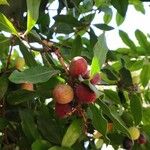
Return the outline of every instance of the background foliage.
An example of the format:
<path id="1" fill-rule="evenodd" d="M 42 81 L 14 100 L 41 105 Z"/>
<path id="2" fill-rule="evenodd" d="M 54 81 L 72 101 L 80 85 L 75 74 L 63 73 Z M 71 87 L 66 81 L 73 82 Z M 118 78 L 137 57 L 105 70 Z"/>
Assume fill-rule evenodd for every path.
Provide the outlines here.
<path id="1" fill-rule="evenodd" d="M 135 140 L 133 149 L 150 149 L 150 109 L 149 105 L 150 101 L 150 89 L 149 85 L 150 77 L 150 43 L 147 36 L 141 31 L 137 29 L 135 35 L 138 41 L 138 45 L 135 44 L 125 31 L 119 31 L 120 38 L 129 48 L 119 48 L 115 50 L 109 50 L 107 46 L 105 32 L 115 28 L 109 25 L 113 15 L 112 6 L 117 10 L 116 21 L 118 26 L 122 24 L 125 18 L 127 9 L 129 5 L 133 5 L 138 12 L 145 13 L 143 5 L 140 0 L 82 0 L 58 0 L 59 6 L 57 10 L 57 15 L 53 18 L 55 22 L 51 25 L 51 17 L 48 12 L 49 7 L 54 0 L 28 0 L 24 1 L 20 0 L 1 0 L 0 3 L 0 95 L 0 128 L 1 132 L 0 141 L 2 149 L 40 150 L 77 150 L 82 150 L 86 149 L 84 144 L 89 142 L 87 149 L 93 150 L 100 149 L 103 143 L 110 144 L 116 149 L 122 146 L 123 137 L 130 136 L 128 130 L 129 126 L 137 126 L 141 132 L 145 134 L 147 141 L 146 145 L 139 145 Z M 73 115 L 68 118 L 60 119 L 55 115 L 54 106 L 54 100 L 47 102 L 52 96 L 52 90 L 56 84 L 67 81 L 67 77 L 65 73 L 65 67 L 64 63 L 69 64 L 70 60 L 76 56 L 83 56 L 88 62 L 91 68 L 91 75 L 100 72 L 102 82 L 97 87 L 101 94 L 96 103 L 85 106 L 85 113 L 90 123 L 88 125 L 88 134 L 86 135 L 81 127 L 84 126 L 83 118 Z M 20 56 L 20 51 L 25 60 L 26 67 L 22 70 L 16 70 L 15 65 L 15 60 Z M 24 90 L 20 88 L 20 84 L 27 82 L 33 83 L 35 90 L 31 91 Z M 98 24 L 91 24 L 96 14 L 103 15 L 103 21 Z M 96 140 L 93 135 L 95 129 L 103 135 Z M 97 36 L 94 31 L 93 26 L 102 31 L 101 35 Z M 112 131 L 107 130 L 108 123 L 112 123 L 113 129 Z M 61 13 L 63 9 L 67 9 L 65 14 Z M 36 59 L 40 54 L 42 61 Z M 16 49 L 18 45 L 19 51 Z M 6 32 L 10 33 L 9 36 Z"/>

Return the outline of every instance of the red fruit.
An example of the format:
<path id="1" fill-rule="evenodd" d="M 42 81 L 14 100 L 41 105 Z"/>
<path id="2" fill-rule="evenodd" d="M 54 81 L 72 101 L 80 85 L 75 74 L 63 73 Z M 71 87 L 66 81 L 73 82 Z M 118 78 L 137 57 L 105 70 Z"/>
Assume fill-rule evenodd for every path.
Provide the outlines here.
<path id="1" fill-rule="evenodd" d="M 71 62 L 69 68 L 70 75 L 73 77 L 78 77 L 80 75 L 84 76 L 82 75 L 86 74 L 88 66 L 87 62 L 83 57 L 77 56 L 78 57 L 74 57 Z"/>
<path id="2" fill-rule="evenodd" d="M 91 80 L 90 79 L 91 84 L 95 85 L 99 83 L 101 79 L 99 73 L 98 73 L 96 74 L 95 74 Z"/>
<path id="3" fill-rule="evenodd" d="M 64 118 L 70 115 L 68 114 L 71 113 L 72 109 L 72 107 L 68 104 L 62 104 L 56 103 L 55 106 L 55 111 L 56 115 L 60 118 Z"/>
<path id="4" fill-rule="evenodd" d="M 137 141 L 138 141 L 139 144 L 146 144 L 147 141 L 145 135 L 144 134 L 140 134 L 140 136 Z"/>
<path id="5" fill-rule="evenodd" d="M 85 74 L 83 76 L 84 79 L 89 79 L 90 77 L 90 70 L 87 70 Z"/>
<path id="6" fill-rule="evenodd" d="M 72 87 L 66 84 L 59 84 L 54 88 L 53 93 L 53 97 L 57 103 L 62 104 L 66 104 L 72 101 L 74 96 L 74 93 Z"/>
<path id="7" fill-rule="evenodd" d="M 78 103 L 88 103 L 86 104 L 94 102 L 96 100 L 96 96 L 95 92 L 93 92 L 90 88 L 83 84 L 80 84 L 76 86 L 75 89 L 75 93 Z"/>

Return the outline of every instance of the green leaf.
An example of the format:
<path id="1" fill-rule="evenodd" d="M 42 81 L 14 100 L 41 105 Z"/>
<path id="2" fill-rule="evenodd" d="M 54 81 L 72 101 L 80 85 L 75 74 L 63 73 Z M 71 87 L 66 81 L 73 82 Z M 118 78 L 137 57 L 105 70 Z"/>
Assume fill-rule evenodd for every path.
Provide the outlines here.
<path id="1" fill-rule="evenodd" d="M 136 52 L 136 46 L 132 40 L 131 40 L 126 32 L 119 30 L 119 34 L 123 42 L 128 46 L 135 52 Z"/>
<path id="2" fill-rule="evenodd" d="M 148 82 L 149 84 L 150 78 L 150 62 L 146 62 L 149 60 L 146 60 L 144 64 L 141 72 L 140 75 L 141 82 L 144 87 L 147 86 Z"/>
<path id="3" fill-rule="evenodd" d="M 91 69 L 91 74 L 92 76 L 98 72 L 99 72 L 102 66 L 105 62 L 106 58 L 106 53 L 107 55 L 108 50 L 106 42 L 105 34 L 104 33 L 100 35 L 97 42 L 94 47 L 94 56 L 92 60 Z M 96 70 L 95 68 L 96 66 Z"/>
<path id="4" fill-rule="evenodd" d="M 94 0 L 95 2 L 95 6 L 99 7 L 102 6 L 106 5 L 108 2 L 107 0 Z"/>
<path id="5" fill-rule="evenodd" d="M 72 53 L 71 51 L 72 57 L 79 56 L 81 55 L 82 47 L 82 41 L 81 36 L 77 35 L 75 39 L 72 44 Z"/>
<path id="6" fill-rule="evenodd" d="M 104 23 L 107 24 L 111 21 L 113 13 L 112 14 L 112 9 L 109 8 L 107 11 L 104 11 L 105 13 L 103 17 Z"/>
<path id="7" fill-rule="evenodd" d="M 42 0 L 27 0 L 27 15 L 28 13 L 27 18 L 27 29 L 25 33 L 26 34 L 33 28 L 37 21 L 39 16 L 39 8 L 41 1 Z"/>
<path id="8" fill-rule="evenodd" d="M 101 133 L 104 137 L 106 136 L 107 128 L 107 122 L 103 115 L 101 110 L 96 107 L 96 105 L 90 105 L 90 109 L 92 113 L 91 119 L 92 121 L 92 123 L 95 129 Z"/>
<path id="9" fill-rule="evenodd" d="M 150 43 L 148 42 L 147 38 L 142 31 L 138 30 L 136 30 L 135 33 L 135 35 L 139 43 L 145 50 L 145 53 L 146 51 L 149 55 L 150 54 L 149 47 L 150 47 Z"/>
<path id="10" fill-rule="evenodd" d="M 107 31 L 115 29 L 113 27 L 109 26 L 106 24 L 94 24 L 94 26 L 95 26 L 101 30 Z"/>
<path id="11" fill-rule="evenodd" d="M 0 77 L 0 100 L 3 98 L 7 90 L 8 86 L 8 79 L 4 77 Z"/>
<path id="12" fill-rule="evenodd" d="M 32 147 L 32 150 L 48 150 L 51 146 L 52 145 L 48 142 L 44 140 L 40 139 L 37 140 L 33 143 L 31 147 Z"/>
<path id="13" fill-rule="evenodd" d="M 48 117 L 44 115 L 46 114 L 42 115 L 40 112 L 40 116 L 37 117 L 37 125 L 40 132 L 44 138 L 45 139 L 49 141 L 51 143 L 58 145 L 60 145 L 62 140 L 62 133 L 61 129 L 60 124 L 59 124 L 53 119 L 51 119 L 48 115 Z"/>
<path id="14" fill-rule="evenodd" d="M 59 71 L 51 69 L 51 68 L 40 66 L 36 66 L 38 67 L 33 67 L 25 70 L 25 71 L 20 72 L 16 70 L 10 75 L 9 80 L 13 82 L 18 84 L 21 83 L 31 83 L 35 84 L 36 83 L 40 83 L 48 81 L 51 77 L 59 73 Z"/>
<path id="15" fill-rule="evenodd" d="M 67 24 L 72 27 L 78 27 L 82 26 L 81 22 L 77 20 L 77 19 L 70 15 L 59 15 L 55 17 L 54 16 L 54 20 L 58 23 L 63 23 Z"/>
<path id="16" fill-rule="evenodd" d="M 150 125 L 150 107 L 145 107 L 147 108 L 143 108 L 143 114 L 142 121 L 144 125 Z"/>
<path id="17" fill-rule="evenodd" d="M 134 119 L 135 125 L 139 125 L 142 119 L 142 105 L 140 96 L 136 94 L 132 94 L 128 97 L 130 97 L 130 106 L 132 114 Z"/>
<path id="18" fill-rule="evenodd" d="M 116 18 L 116 22 L 118 27 L 119 26 L 124 22 L 125 18 L 126 17 L 121 16 L 117 11 Z"/>
<path id="19" fill-rule="evenodd" d="M 8 125 L 8 121 L 4 118 L 0 117 L 0 131 L 4 130 L 7 126 Z"/>
<path id="20" fill-rule="evenodd" d="M 125 17 L 128 6 L 128 0 L 120 0 L 122 1 L 118 0 L 111 0 L 111 4 L 112 4 L 114 8 L 116 8 L 118 12 L 121 16 Z"/>
<path id="21" fill-rule="evenodd" d="M 64 147 L 66 148 L 62 147 L 55 146 L 47 150 L 74 150 L 70 148 L 68 148 Z"/>
<path id="22" fill-rule="evenodd" d="M 117 104 L 120 104 L 120 100 L 117 93 L 115 91 L 111 90 L 104 90 L 104 91 L 106 98 L 107 98 L 113 102 Z"/>
<path id="23" fill-rule="evenodd" d="M 37 64 L 31 52 L 30 53 L 28 49 L 20 40 L 19 47 L 20 45 L 20 50 L 25 60 L 26 64 L 30 67 L 37 66 Z"/>
<path id="24" fill-rule="evenodd" d="M 1 0 L 0 3 L 0 5 L 8 5 L 9 7 L 9 2 L 8 4 L 7 0 Z"/>
<path id="25" fill-rule="evenodd" d="M 24 133 L 30 142 L 34 141 L 35 140 L 40 138 L 40 136 L 35 123 L 34 120 L 32 112 L 29 110 L 20 110 L 19 112 L 21 120 L 22 129 Z"/>
<path id="26" fill-rule="evenodd" d="M 18 32 L 17 31 L 13 25 L 7 18 L 6 16 L 1 13 L 0 14 L 0 30 L 2 30 L 13 34 L 17 36 L 18 36 Z"/>
<path id="27" fill-rule="evenodd" d="M 36 93 L 32 91 L 22 90 L 17 90 L 15 91 L 14 91 L 8 94 L 7 98 L 7 102 L 12 105 L 17 105 L 24 102 L 29 101 L 35 100 L 33 99 L 36 97 Z"/>
<path id="28" fill-rule="evenodd" d="M 63 138 L 62 142 L 62 146 L 67 147 L 71 147 L 77 140 L 80 136 L 82 132 L 81 127 L 81 121 L 79 120 L 74 120 L 69 127 L 66 132 Z"/>
<path id="29" fill-rule="evenodd" d="M 130 137 L 130 135 L 127 128 L 123 122 L 122 120 L 121 122 L 121 118 L 120 118 L 113 113 L 115 112 L 112 112 L 106 104 L 101 100 L 99 100 L 98 103 L 101 108 L 102 109 L 104 114 L 106 114 L 113 122 L 113 123 L 117 130 L 119 130 L 124 133 Z"/>

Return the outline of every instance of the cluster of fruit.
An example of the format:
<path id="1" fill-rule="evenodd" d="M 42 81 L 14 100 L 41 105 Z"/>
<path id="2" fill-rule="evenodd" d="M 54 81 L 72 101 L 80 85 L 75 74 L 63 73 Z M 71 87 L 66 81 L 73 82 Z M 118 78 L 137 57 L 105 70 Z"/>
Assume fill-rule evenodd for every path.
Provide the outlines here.
<path id="1" fill-rule="evenodd" d="M 131 150 L 134 144 L 134 141 L 138 143 L 139 144 L 146 144 L 147 141 L 145 135 L 141 133 L 140 132 L 138 128 L 136 127 L 130 127 L 128 130 L 130 134 L 131 140 L 129 137 L 125 137 L 123 141 L 123 148 L 128 149 L 126 150 Z"/>
<path id="2" fill-rule="evenodd" d="M 99 74 L 94 75 L 91 79 L 90 77 L 88 68 L 88 64 L 87 62 L 83 57 L 77 56 L 78 57 L 74 57 L 71 62 L 69 68 L 69 76 L 70 76 L 73 83 L 72 85 L 66 84 L 59 84 L 54 88 L 53 93 L 53 97 L 55 101 L 55 111 L 57 116 L 61 118 L 64 118 L 68 116 L 73 113 L 75 109 L 74 108 L 71 104 L 73 103 L 77 106 L 79 104 L 88 104 L 96 101 L 96 93 L 87 86 L 89 85 L 87 85 L 82 82 L 81 82 L 78 80 L 79 76 L 80 76 L 85 79 L 89 79 L 90 83 L 94 85 L 99 83 L 100 82 L 100 78 Z"/>

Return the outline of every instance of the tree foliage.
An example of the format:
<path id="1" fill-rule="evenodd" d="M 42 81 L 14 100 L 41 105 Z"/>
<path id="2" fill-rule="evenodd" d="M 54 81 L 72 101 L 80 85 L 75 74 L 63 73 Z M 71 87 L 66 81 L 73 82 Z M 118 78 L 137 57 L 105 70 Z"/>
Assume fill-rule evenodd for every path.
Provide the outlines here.
<path id="1" fill-rule="evenodd" d="M 112 145 L 114 149 L 124 146 L 122 141 L 127 138 L 132 140 L 133 149 L 150 149 L 150 109 L 149 105 L 150 101 L 150 47 L 149 36 L 138 29 L 135 32 L 135 36 L 139 44 L 135 44 L 125 31 L 120 30 L 118 34 L 127 47 L 122 47 L 115 50 L 108 49 L 105 33 L 115 28 L 109 25 L 114 14 L 112 7 L 117 10 L 116 17 L 116 23 L 119 27 L 125 19 L 127 10 L 129 5 L 133 5 L 136 10 L 144 14 L 145 12 L 142 2 L 138 0 L 58 0 L 57 14 L 52 18 L 51 13 L 49 13 L 49 9 L 54 0 L 1 0 L 0 5 L 0 102 L 0 149 L 9 150 L 15 149 L 26 150 L 81 150 L 88 149 L 93 150 L 101 148 L 103 144 Z M 71 103 L 72 111 L 70 115 L 64 118 L 59 118 L 56 113 L 55 108 L 55 101 L 53 98 L 53 90 L 58 83 L 67 83 L 74 89 L 76 85 L 80 83 L 96 93 L 96 101 L 89 104 L 78 104 L 75 97 Z M 81 56 L 85 58 L 90 69 L 89 76 L 87 79 L 81 76 L 75 79 L 71 78 L 68 70 L 70 62 L 75 56 Z M 133 141 L 129 129 L 131 127 L 136 127 L 146 139 L 146 144 L 140 144 L 138 139 Z M 97 85 L 91 84 L 91 80 L 96 74 L 100 75 L 101 81 Z M 103 22 L 96 24 L 92 24 L 96 15 L 103 16 Z M 16 61 L 21 55 L 26 63 L 20 62 L 19 67 L 16 66 Z M 101 31 L 102 35 L 97 35 L 94 28 Z"/>

